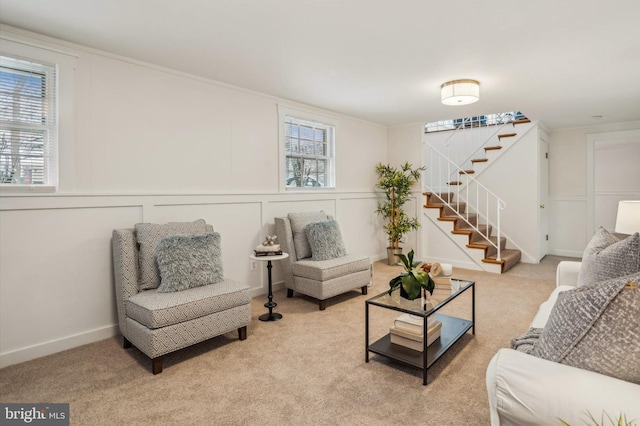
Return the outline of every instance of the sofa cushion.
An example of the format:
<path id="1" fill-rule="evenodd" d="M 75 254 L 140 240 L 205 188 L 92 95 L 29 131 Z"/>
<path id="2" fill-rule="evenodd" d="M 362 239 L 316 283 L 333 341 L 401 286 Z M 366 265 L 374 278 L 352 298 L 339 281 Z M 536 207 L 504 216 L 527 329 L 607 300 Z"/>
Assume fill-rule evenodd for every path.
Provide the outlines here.
<path id="1" fill-rule="evenodd" d="M 312 255 L 311 259 L 315 261 L 327 260 L 343 256 L 347 253 L 346 252 L 338 223 L 334 220 L 315 222 L 309 224 L 304 228 L 306 236 L 310 246 Z"/>
<path id="2" fill-rule="evenodd" d="M 363 271 L 369 271 L 371 264 L 369 257 L 360 255 L 347 254 L 347 255 L 337 258 L 321 261 L 317 261 L 305 259 L 292 263 L 292 269 L 293 275 L 319 281 L 326 281 L 353 273 Z"/>
<path id="3" fill-rule="evenodd" d="M 296 259 L 302 259 L 312 257 L 311 249 L 304 230 L 307 225 L 314 222 L 324 221 L 328 220 L 328 217 L 324 211 L 314 211 L 310 212 L 290 213 L 288 215 L 291 225 L 291 226 L 296 254 Z"/>
<path id="4" fill-rule="evenodd" d="M 193 222 L 172 222 L 165 224 L 141 223 L 134 225 L 137 243 L 139 248 L 139 289 L 144 290 L 158 287 L 160 283 L 160 276 L 157 263 L 157 254 L 156 249 L 161 240 L 168 236 L 181 234 L 186 235 L 201 234 L 207 232 L 206 223 L 202 218 Z"/>
<path id="5" fill-rule="evenodd" d="M 640 357 L 640 291 L 637 284 L 640 279 L 640 273 L 637 273 L 611 279 L 594 286 L 583 286 L 560 293 L 548 321 L 532 354 L 545 359 L 596 372 L 635 383 L 640 383 L 640 365 L 637 361 Z M 635 283 L 635 287 L 631 288 L 630 283 Z"/>
<path id="6" fill-rule="evenodd" d="M 202 286 L 177 292 L 161 293 L 154 289 L 143 291 L 129 298 L 126 304 L 127 316 L 149 328 L 154 329 L 180 323 L 246 304 L 251 302 L 250 290 L 248 285 L 225 279 L 224 281 L 211 285 Z"/>
<path id="7" fill-rule="evenodd" d="M 626 275 L 640 271 L 640 234 L 636 233 L 626 238 L 621 241 L 604 228 L 599 227 L 584 251 L 581 266 L 578 277 L 578 286 L 589 285 L 612 278 Z"/>

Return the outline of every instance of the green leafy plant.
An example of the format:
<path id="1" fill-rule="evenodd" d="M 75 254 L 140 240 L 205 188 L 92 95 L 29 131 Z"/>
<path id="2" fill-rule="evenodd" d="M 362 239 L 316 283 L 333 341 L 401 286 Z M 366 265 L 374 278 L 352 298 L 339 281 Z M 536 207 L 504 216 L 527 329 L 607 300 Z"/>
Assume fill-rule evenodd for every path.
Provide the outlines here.
<path id="1" fill-rule="evenodd" d="M 407 162 L 399 168 L 394 167 L 380 163 L 376 164 L 376 172 L 379 178 L 376 187 L 385 193 L 385 201 L 379 203 L 376 212 L 378 214 L 388 221 L 384 227 L 391 248 L 398 249 L 400 241 L 405 234 L 419 228 L 420 224 L 417 217 L 410 217 L 403 211 L 403 206 L 409 199 L 411 195 L 411 190 L 414 184 L 419 181 L 421 171 L 426 169 L 423 167 L 413 169 L 411 164 Z"/>
<path id="2" fill-rule="evenodd" d="M 422 289 L 426 290 L 432 295 L 435 287 L 434 282 L 427 272 L 415 269 L 421 262 L 413 260 L 414 256 L 414 252 L 412 249 L 407 256 L 400 254 L 397 255 L 400 259 L 405 270 L 405 272 L 389 281 L 390 288 L 388 292 L 390 294 L 401 285 L 409 300 L 414 300 L 419 297 Z"/>
<path id="3" fill-rule="evenodd" d="M 604 412 L 603 413 L 599 422 L 591 413 L 587 411 L 586 413 L 589 421 L 584 421 L 584 426 L 636 426 L 637 424 L 634 420 L 628 421 L 624 414 L 620 414 L 617 419 L 612 418 L 608 413 Z M 569 423 L 559 418 L 560 423 L 564 426 L 571 426 Z M 607 417 L 608 423 L 605 423 L 605 416 Z"/>

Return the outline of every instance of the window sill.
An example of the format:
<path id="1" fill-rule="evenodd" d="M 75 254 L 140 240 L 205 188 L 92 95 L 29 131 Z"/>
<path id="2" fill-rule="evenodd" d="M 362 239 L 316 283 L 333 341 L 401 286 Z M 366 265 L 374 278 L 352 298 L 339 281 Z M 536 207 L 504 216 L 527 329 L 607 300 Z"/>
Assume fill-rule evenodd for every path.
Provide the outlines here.
<path id="1" fill-rule="evenodd" d="M 335 192 L 336 188 L 334 187 L 285 187 L 284 191 L 287 192 L 291 191 L 292 192 L 311 192 L 315 193 L 320 192 Z"/>
<path id="2" fill-rule="evenodd" d="M 0 184 L 0 196 L 7 195 L 25 194 L 54 193 L 57 191 L 57 187 L 52 185 L 31 185 L 9 184 Z"/>

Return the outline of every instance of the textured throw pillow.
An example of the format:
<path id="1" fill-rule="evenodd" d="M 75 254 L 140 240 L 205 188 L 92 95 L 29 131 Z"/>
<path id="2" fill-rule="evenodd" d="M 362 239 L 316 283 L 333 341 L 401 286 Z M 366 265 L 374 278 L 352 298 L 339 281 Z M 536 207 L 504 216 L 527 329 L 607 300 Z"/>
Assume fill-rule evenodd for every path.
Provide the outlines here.
<path id="1" fill-rule="evenodd" d="M 626 275 L 640 271 L 640 234 L 636 233 L 628 237 L 621 241 L 604 228 L 599 227 L 584 251 L 581 266 L 578 277 L 578 286 L 591 285 L 608 279 Z"/>
<path id="2" fill-rule="evenodd" d="M 220 246 L 221 238 L 218 232 L 195 235 L 177 235 L 166 237 L 157 245 L 157 259 L 161 282 L 157 290 L 159 292 L 172 292 L 224 281 Z"/>
<path id="3" fill-rule="evenodd" d="M 321 221 L 325 221 L 329 218 L 324 211 L 315 211 L 313 212 L 289 213 L 288 217 L 290 221 L 292 230 L 295 250 L 297 259 L 309 258 L 312 255 L 310 246 L 305 233 L 305 227 L 310 223 Z"/>
<path id="4" fill-rule="evenodd" d="M 157 288 L 160 283 L 160 277 L 156 260 L 156 247 L 164 237 L 172 235 L 185 235 L 202 234 L 206 232 L 206 222 L 202 218 L 193 222 L 173 222 L 165 224 L 141 223 L 135 225 L 136 238 L 139 249 L 139 269 L 140 273 L 139 282 L 139 289 L 143 290 Z"/>
<path id="5" fill-rule="evenodd" d="M 640 272 L 622 277 L 617 277 L 594 286 L 584 286 L 560 293 L 551 313 L 532 354 L 552 361 L 596 372 L 631 382 L 640 384 L 640 365 L 637 361 L 640 357 L 640 291 L 637 284 L 640 279 Z"/>
<path id="6" fill-rule="evenodd" d="M 346 253 L 338 223 L 334 220 L 309 223 L 305 228 L 305 233 L 311 249 L 311 259 L 316 261 L 327 260 L 339 257 L 345 256 Z"/>

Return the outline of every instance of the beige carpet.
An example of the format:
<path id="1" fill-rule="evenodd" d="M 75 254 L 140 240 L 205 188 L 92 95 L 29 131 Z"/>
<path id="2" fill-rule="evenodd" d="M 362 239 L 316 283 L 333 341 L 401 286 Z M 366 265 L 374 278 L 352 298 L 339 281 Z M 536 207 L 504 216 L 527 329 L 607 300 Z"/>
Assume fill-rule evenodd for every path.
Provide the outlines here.
<path id="1" fill-rule="evenodd" d="M 540 265 L 520 264 L 502 276 L 455 268 L 455 276 L 476 281 L 476 336 L 468 334 L 429 370 L 427 387 L 422 385 L 421 371 L 372 354 L 370 363 L 365 363 L 364 333 L 365 299 L 386 290 L 390 278 L 401 272 L 400 267 L 375 263 L 374 283 L 366 297 L 355 291 L 329 300 L 326 311 L 318 311 L 316 301 L 300 295 L 287 299 L 285 290 L 275 292 L 276 310 L 285 316 L 281 321 L 266 323 L 256 319 L 267 310 L 263 307 L 266 297 L 253 299 L 252 318 L 246 341 L 238 341 L 234 332 L 166 356 L 163 374 L 151 375 L 149 359 L 135 349 L 123 350 L 119 336 L 0 370 L 0 402 L 69 402 L 72 425 L 133 425 L 137 424 L 212 425 L 489 425 L 485 379 L 486 366 L 498 348 L 507 347 L 511 338 L 525 332 L 537 308 L 554 287 L 556 266 L 561 257 L 547 256 Z M 384 334 L 397 313 L 377 308 L 371 308 L 372 338 Z M 448 305 L 449 313 L 470 315 L 469 299 Z"/>

